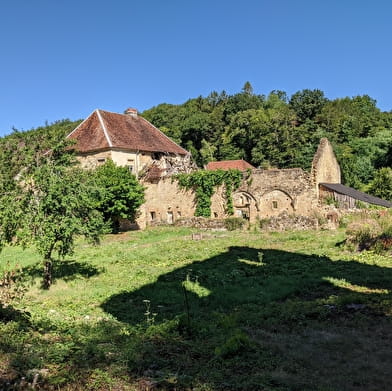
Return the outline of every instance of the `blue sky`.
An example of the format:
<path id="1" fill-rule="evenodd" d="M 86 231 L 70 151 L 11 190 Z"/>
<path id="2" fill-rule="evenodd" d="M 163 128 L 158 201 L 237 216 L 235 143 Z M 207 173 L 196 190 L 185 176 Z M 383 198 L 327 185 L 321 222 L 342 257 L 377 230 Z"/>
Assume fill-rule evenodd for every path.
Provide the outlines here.
<path id="1" fill-rule="evenodd" d="M 256 93 L 266 94 L 275 89 L 285 90 L 289 95 L 304 88 L 320 88 L 329 99 L 367 94 L 376 99 L 379 109 L 392 111 L 392 94 L 391 75 L 392 51 L 390 47 L 392 4 L 389 0 L 196 0 L 0 0 L 0 135 L 9 134 L 14 127 L 20 130 L 26 130 L 66 118 L 73 120 L 84 118 L 97 108 L 121 113 L 126 107 L 134 107 L 142 111 L 164 102 L 177 104 L 200 95 L 206 96 L 212 91 L 239 92 L 246 81 L 250 81 Z"/>

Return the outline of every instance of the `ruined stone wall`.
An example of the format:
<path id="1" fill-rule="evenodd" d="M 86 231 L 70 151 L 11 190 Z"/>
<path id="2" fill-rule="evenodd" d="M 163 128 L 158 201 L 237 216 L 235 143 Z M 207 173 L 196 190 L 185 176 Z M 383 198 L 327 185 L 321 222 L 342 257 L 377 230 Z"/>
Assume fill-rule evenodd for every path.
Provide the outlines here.
<path id="1" fill-rule="evenodd" d="M 291 216 L 312 216 L 318 208 L 319 183 L 323 182 L 334 183 L 340 183 L 340 168 L 328 139 L 322 139 L 313 161 L 311 175 L 299 168 L 291 169 L 275 169 L 267 170 L 257 169 L 244 173 L 244 178 L 242 184 L 233 194 L 234 216 L 243 217 L 254 223 L 262 219 L 270 219 L 285 214 Z M 180 189 L 177 182 L 169 176 L 165 177 L 159 177 L 163 175 L 175 174 L 179 172 L 191 172 L 194 168 L 191 163 L 190 156 L 161 156 L 160 160 L 154 160 L 152 166 L 158 169 L 159 176 L 148 178 L 148 169 L 140 181 L 145 187 L 145 197 L 146 201 L 141 207 L 137 223 L 140 228 L 161 223 L 172 224 L 180 219 L 193 217 L 196 209 L 195 196 L 194 191 Z M 78 157 L 83 167 L 92 168 L 98 164 L 100 159 L 112 158 L 118 165 L 125 165 L 134 157 L 139 169 L 152 162 L 152 154 L 144 153 L 129 155 L 115 151 L 107 151 Z M 221 219 L 227 218 L 227 201 L 225 195 L 224 186 L 220 186 L 212 197 L 211 217 Z"/>
<path id="2" fill-rule="evenodd" d="M 196 208 L 194 193 L 180 188 L 178 185 L 177 181 L 169 177 L 166 177 L 154 183 L 142 182 L 142 185 L 145 186 L 145 197 L 146 201 L 142 206 L 140 210 L 140 214 L 137 220 L 138 225 L 143 228 L 149 225 L 154 225 L 164 223 L 171 224 L 184 217 L 193 217 L 195 212 L 195 206 Z"/>
<path id="3" fill-rule="evenodd" d="M 311 175 L 318 197 L 319 191 L 319 183 L 341 183 L 341 174 L 340 167 L 337 160 L 335 155 L 331 144 L 326 138 L 322 138 L 312 163 Z"/>
<path id="4" fill-rule="evenodd" d="M 301 169 L 284 169 L 264 170 L 258 169 L 248 173 L 244 173 L 244 179 L 240 187 L 233 192 L 233 197 L 234 215 L 237 217 L 243 217 L 253 223 L 260 219 L 270 218 L 279 215 L 284 212 L 290 214 L 307 216 L 311 216 L 318 204 L 315 189 L 312 183 L 310 175 Z M 211 217 L 220 218 L 228 217 L 226 212 L 227 204 L 224 190 L 224 186 L 220 186 L 211 198 L 212 203 L 211 208 Z"/>
<path id="5" fill-rule="evenodd" d="M 245 178 L 240 188 L 235 191 L 233 197 L 235 214 L 249 219 L 251 223 L 258 219 L 269 218 L 284 213 L 309 216 L 317 205 L 317 199 L 315 191 L 311 181 L 310 175 L 301 169 L 282 169 L 264 170 L 258 169 L 253 171 L 250 175 Z"/>
<path id="6" fill-rule="evenodd" d="M 188 218 L 183 218 L 176 221 L 175 224 L 176 226 L 187 227 L 210 230 L 226 230 L 226 224 L 224 219 L 215 219 L 200 217 L 192 217 Z"/>
<path id="7" fill-rule="evenodd" d="M 271 231 L 300 230 L 314 230 L 319 228 L 319 223 L 316 217 L 312 216 L 292 215 L 287 213 L 283 213 L 278 216 L 273 217 L 266 221 L 261 224 L 261 228 L 264 230 Z"/>
<path id="8" fill-rule="evenodd" d="M 317 199 L 316 190 L 311 176 L 301 169 L 276 169 L 268 170 L 257 169 L 244 173 L 243 183 L 233 194 L 234 215 L 248 219 L 252 224 L 261 219 L 266 219 L 278 216 L 283 213 L 294 215 L 310 216 L 317 207 Z M 196 207 L 194 192 L 190 190 L 180 189 L 176 180 L 171 177 L 164 177 L 152 182 L 145 180 L 141 182 L 145 188 L 145 202 L 140 209 L 137 225 L 142 229 L 149 225 L 163 224 L 174 224 L 178 219 L 193 217 Z M 227 203 L 224 186 L 220 186 L 212 196 L 211 217 L 221 219 L 227 218 Z M 111 151 L 82 157 L 84 166 L 97 164 L 98 159 L 112 158 Z M 128 157 L 124 155 L 122 161 L 128 161 Z"/>

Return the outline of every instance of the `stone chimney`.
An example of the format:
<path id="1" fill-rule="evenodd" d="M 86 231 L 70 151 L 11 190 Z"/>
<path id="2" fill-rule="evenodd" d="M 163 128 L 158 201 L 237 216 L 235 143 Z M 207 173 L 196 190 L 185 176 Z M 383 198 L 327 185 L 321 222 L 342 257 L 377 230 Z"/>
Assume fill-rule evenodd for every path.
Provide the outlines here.
<path id="1" fill-rule="evenodd" d="M 124 114 L 129 115 L 133 117 L 137 117 L 138 116 L 138 112 L 137 109 L 133 108 L 129 108 L 124 111 Z"/>

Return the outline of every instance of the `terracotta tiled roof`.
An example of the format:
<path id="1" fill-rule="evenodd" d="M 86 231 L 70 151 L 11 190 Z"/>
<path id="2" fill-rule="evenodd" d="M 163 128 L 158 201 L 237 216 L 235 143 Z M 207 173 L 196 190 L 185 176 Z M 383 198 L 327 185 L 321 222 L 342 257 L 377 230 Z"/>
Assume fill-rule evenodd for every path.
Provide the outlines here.
<path id="1" fill-rule="evenodd" d="M 171 140 L 163 133 L 146 120 L 136 114 L 136 109 L 134 115 L 114 113 L 97 109 L 72 132 L 66 137 L 76 141 L 74 148 L 81 153 L 86 152 L 103 150 L 113 148 L 123 149 L 127 150 L 170 153 L 182 155 L 188 154 L 188 152 Z"/>
<path id="2" fill-rule="evenodd" d="M 226 161 L 209 162 L 206 167 L 207 170 L 214 170 L 223 169 L 221 170 L 237 169 L 241 171 L 245 171 L 248 169 L 255 169 L 255 167 L 243 160 L 230 160 Z"/>

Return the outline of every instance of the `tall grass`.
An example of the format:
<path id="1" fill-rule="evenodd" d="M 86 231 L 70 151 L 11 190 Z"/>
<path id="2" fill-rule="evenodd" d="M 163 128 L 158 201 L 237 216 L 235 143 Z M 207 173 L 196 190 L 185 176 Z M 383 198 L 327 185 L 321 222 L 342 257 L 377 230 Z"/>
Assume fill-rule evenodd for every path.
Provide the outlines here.
<path id="1" fill-rule="evenodd" d="M 33 249 L 6 248 L 2 255 L 1 266 L 19 264 L 28 290 L 23 300 L 13 300 L 10 313 L 0 321 L 0 389 L 85 390 L 257 390 L 389 390 L 392 358 L 389 346 L 392 341 L 391 316 L 392 263 L 389 257 L 370 253 L 354 254 L 339 245 L 346 236 L 343 230 L 332 231 L 272 233 L 246 232 L 204 232 L 201 240 L 192 240 L 193 229 L 161 228 L 107 236 L 97 248 L 80 241 L 74 257 L 55 263 L 55 284 L 47 292 L 39 288 L 41 263 Z"/>

